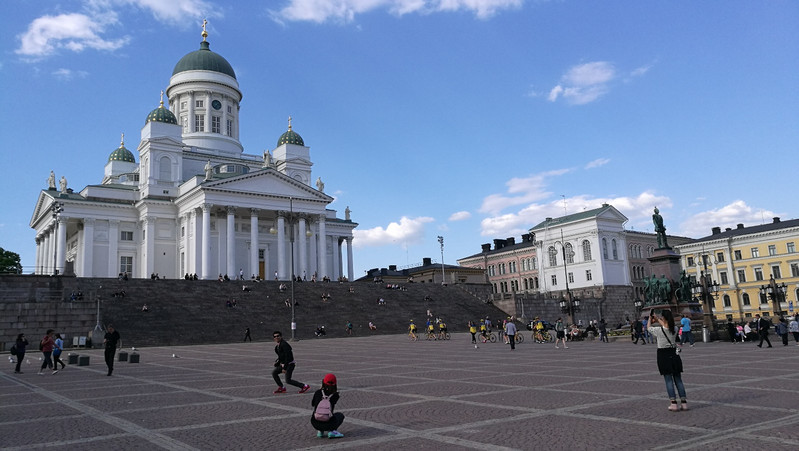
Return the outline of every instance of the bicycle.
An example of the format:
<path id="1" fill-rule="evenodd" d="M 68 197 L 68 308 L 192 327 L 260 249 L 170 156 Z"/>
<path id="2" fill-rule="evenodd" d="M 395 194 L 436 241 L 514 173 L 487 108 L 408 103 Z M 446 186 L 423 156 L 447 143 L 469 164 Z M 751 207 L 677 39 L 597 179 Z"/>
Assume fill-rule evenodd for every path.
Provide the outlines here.
<path id="1" fill-rule="evenodd" d="M 554 339 L 552 335 L 545 331 L 538 331 L 534 333 L 532 337 L 536 343 L 542 344 L 549 343 L 553 343 Z"/>
<path id="2" fill-rule="evenodd" d="M 414 342 L 418 340 L 418 334 L 414 332 L 409 332 L 408 335 L 409 340 Z"/>
<path id="3" fill-rule="evenodd" d="M 426 333 L 426 340 L 437 340 L 436 332 L 428 331 Z"/>
<path id="4" fill-rule="evenodd" d="M 479 339 L 484 343 L 485 343 L 489 341 L 492 343 L 496 342 L 497 339 L 496 334 L 492 333 L 487 333 L 485 334 L 480 334 Z"/>
<path id="5" fill-rule="evenodd" d="M 437 338 L 440 340 L 450 340 L 450 334 L 447 332 L 439 332 Z"/>
<path id="6" fill-rule="evenodd" d="M 518 333 L 515 336 L 515 342 L 518 344 L 523 342 L 524 340 L 524 338 L 522 334 Z"/>

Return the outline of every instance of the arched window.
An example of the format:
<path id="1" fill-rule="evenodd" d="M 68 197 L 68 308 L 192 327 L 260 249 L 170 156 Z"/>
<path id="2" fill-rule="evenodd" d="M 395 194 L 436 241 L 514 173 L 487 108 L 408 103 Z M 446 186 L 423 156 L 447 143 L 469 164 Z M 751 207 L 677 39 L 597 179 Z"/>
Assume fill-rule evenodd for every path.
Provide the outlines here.
<path id="1" fill-rule="evenodd" d="M 574 254 L 572 246 L 569 242 L 565 246 L 566 262 L 570 264 L 574 263 Z"/>
<path id="2" fill-rule="evenodd" d="M 582 241 L 583 259 L 584 261 L 588 261 L 592 260 L 591 247 L 591 243 L 587 240 Z"/>
<path id="3" fill-rule="evenodd" d="M 537 269 L 537 258 L 535 257 L 533 257 L 531 261 L 532 261 L 532 268 L 530 268 L 534 270 Z"/>
<path id="4" fill-rule="evenodd" d="M 725 307 L 731 307 L 731 303 L 730 296 L 725 294 L 723 297 L 724 308 Z"/>
<path id="5" fill-rule="evenodd" d="M 557 264 L 557 251 L 554 246 L 550 246 L 548 250 L 549 260 L 549 266 L 553 267 L 558 265 Z"/>
<path id="6" fill-rule="evenodd" d="M 744 306 L 749 306 L 750 304 L 750 298 L 748 294 L 749 293 L 743 293 L 742 297 L 742 301 Z"/>
<path id="7" fill-rule="evenodd" d="M 159 180 L 166 181 L 171 180 L 171 162 L 170 157 L 164 156 L 159 159 Z"/>
<path id="8" fill-rule="evenodd" d="M 618 257 L 617 244 L 615 239 L 613 239 L 611 243 L 612 249 L 613 260 L 618 260 Z"/>
<path id="9" fill-rule="evenodd" d="M 528 288 L 528 280 L 526 279 L 523 280 L 524 288 L 526 291 Z"/>
<path id="10" fill-rule="evenodd" d="M 534 285 L 537 290 L 539 287 L 539 281 L 538 277 L 535 277 L 534 280 Z"/>
<path id="11" fill-rule="evenodd" d="M 602 238 L 603 256 L 603 258 L 607 260 L 608 258 L 608 251 L 607 242 L 605 238 Z"/>

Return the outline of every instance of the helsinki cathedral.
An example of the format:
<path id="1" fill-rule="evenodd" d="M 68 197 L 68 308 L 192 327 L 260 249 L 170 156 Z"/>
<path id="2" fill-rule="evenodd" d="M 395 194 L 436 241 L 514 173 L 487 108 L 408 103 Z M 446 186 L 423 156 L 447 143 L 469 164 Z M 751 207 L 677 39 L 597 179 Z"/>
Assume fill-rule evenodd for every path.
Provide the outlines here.
<path id="1" fill-rule="evenodd" d="M 232 66 L 219 54 L 211 51 L 204 25 L 200 48 L 183 56 L 175 65 L 166 93 L 168 109 L 163 102 L 146 116 L 135 154 L 125 146 L 124 135 L 118 148 L 110 152 L 100 184 L 88 185 L 77 193 L 68 187 L 64 175 L 59 181 L 51 171 L 47 187 L 39 194 L 30 225 L 36 232 L 36 274 L 74 274 L 79 277 L 116 277 L 123 272 L 134 278 L 148 278 L 153 274 L 172 279 L 195 273 L 200 279 L 214 279 L 221 275 L 287 280 L 293 275 L 304 279 L 354 279 L 352 242 L 354 223 L 348 207 L 342 220 L 329 205 L 334 199 L 326 193 L 320 176 L 313 180 L 310 150 L 288 120 L 288 130 L 280 136 L 273 151 L 255 155 L 245 153 L 239 138 L 241 92 Z"/>

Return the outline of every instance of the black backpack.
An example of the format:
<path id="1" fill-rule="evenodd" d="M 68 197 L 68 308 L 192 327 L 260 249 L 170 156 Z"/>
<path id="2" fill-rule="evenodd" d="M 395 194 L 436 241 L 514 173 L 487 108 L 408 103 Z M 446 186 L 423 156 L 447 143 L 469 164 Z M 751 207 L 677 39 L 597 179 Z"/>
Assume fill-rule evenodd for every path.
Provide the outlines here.
<path id="1" fill-rule="evenodd" d="M 18 350 L 16 345 L 17 344 L 13 345 L 12 346 L 10 349 L 10 354 L 13 356 L 17 356 L 18 354 Z"/>

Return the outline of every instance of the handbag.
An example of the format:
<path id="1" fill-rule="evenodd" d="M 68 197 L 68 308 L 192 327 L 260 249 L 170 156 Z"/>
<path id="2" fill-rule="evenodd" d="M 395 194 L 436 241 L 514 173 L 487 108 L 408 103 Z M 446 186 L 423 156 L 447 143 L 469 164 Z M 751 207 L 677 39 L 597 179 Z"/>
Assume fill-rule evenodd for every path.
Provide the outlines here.
<path id="1" fill-rule="evenodd" d="M 670 356 L 671 365 L 673 373 L 683 373 L 683 363 L 681 359 L 680 355 L 675 352 L 674 354 Z M 676 345 L 673 344 L 664 330 L 664 336 L 670 344 L 670 347 L 676 350 Z"/>

